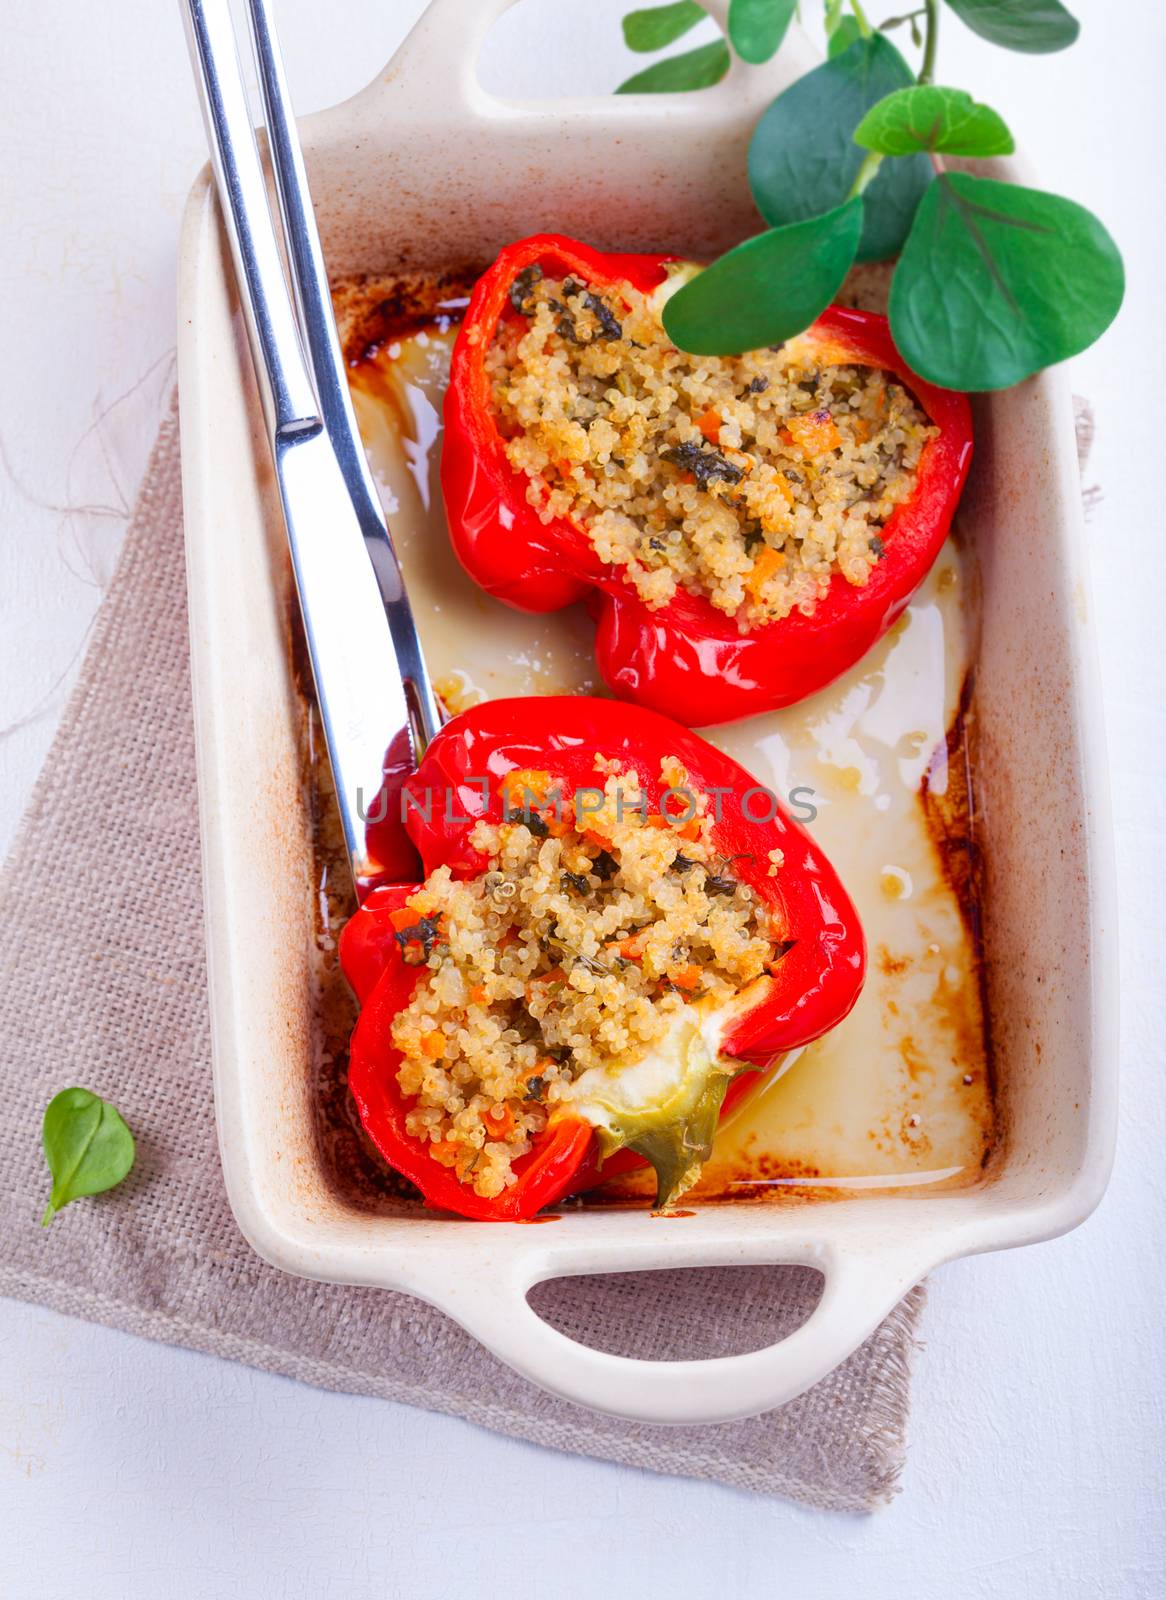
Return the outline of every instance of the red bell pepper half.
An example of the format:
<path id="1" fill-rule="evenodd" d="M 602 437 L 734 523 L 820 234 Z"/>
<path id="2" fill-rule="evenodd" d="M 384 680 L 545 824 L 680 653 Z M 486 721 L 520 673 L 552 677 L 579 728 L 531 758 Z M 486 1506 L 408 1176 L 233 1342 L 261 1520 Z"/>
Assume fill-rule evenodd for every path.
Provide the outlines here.
<path id="1" fill-rule="evenodd" d="M 858 661 L 894 623 L 929 570 L 944 543 L 969 467 L 973 447 L 968 397 L 928 385 L 908 370 L 892 340 L 885 316 L 832 306 L 808 331 L 820 363 L 874 367 L 891 373 L 909 390 L 939 433 L 923 447 L 913 495 L 894 509 L 882 532 L 886 552 L 860 587 L 837 574 L 810 616 L 797 612 L 741 635 L 734 619 L 681 587 L 661 609 L 650 610 L 619 568 L 601 561 L 581 527 L 562 517 L 545 524 L 526 498 L 529 479 L 511 466 L 496 424 L 486 357 L 500 319 L 517 317 L 509 291 L 519 273 L 537 265 L 547 277 L 571 275 L 617 300 L 624 285 L 649 293 L 665 279 L 672 256 L 605 254 L 561 236 L 537 235 L 506 247 L 476 285 L 455 343 L 445 407 L 442 482 L 453 547 L 467 572 L 488 593 L 521 610 L 543 613 L 585 598 L 597 622 L 596 656 L 603 678 L 616 695 L 668 713 L 681 706 L 691 727 L 728 722 L 794 703 L 826 686 Z"/>
<path id="2" fill-rule="evenodd" d="M 829 863 L 814 842 L 740 766 L 698 736 L 653 712 L 598 698 L 556 697 L 489 701 L 454 718 L 431 742 L 416 774 L 407 783 L 407 828 L 427 874 L 446 863 L 457 877 L 474 878 L 489 865 L 470 843 L 478 819 L 504 820 L 503 778 L 512 771 L 549 771 L 566 797 L 604 784 L 595 759 L 617 759 L 636 770 L 651 811 L 669 805 L 658 774 L 665 756 L 684 763 L 691 788 L 715 797 L 720 816 L 710 827 L 714 845 L 767 907 L 780 953 L 769 971 L 740 994 L 720 1046 L 721 1055 L 765 1072 L 780 1055 L 821 1035 L 847 1015 L 861 990 L 865 966 L 864 940 L 856 912 Z M 554 1114 L 532 1150 L 515 1163 L 517 1182 L 496 1198 L 484 1199 L 428 1153 L 426 1145 L 405 1129 L 409 1104 L 397 1085 L 401 1056 L 392 1043 L 392 1024 L 430 968 L 409 962 L 409 935 L 394 918 L 419 885 L 376 887 L 342 931 L 341 964 L 363 1007 L 351 1041 L 349 1083 L 364 1126 L 385 1160 L 419 1187 L 428 1205 L 477 1219 L 519 1220 L 596 1181 L 600 1151 L 592 1126 L 572 1114 Z M 708 1138 L 720 1115 L 764 1079 L 752 1072 L 732 1079 L 727 1095 L 710 1110 Z M 780 871 L 770 877 L 770 850 L 785 854 Z M 637 1164 L 624 1149 L 608 1172 Z"/>

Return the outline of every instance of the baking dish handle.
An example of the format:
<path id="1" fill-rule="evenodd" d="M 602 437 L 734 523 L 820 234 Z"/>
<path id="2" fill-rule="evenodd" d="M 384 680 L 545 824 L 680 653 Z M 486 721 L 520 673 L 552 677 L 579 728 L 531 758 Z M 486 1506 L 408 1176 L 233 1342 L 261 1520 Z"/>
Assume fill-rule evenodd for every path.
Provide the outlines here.
<path id="1" fill-rule="evenodd" d="M 406 93 L 409 107 L 424 115 L 439 107 L 444 118 L 452 100 L 485 115 L 512 103 L 498 100 L 478 84 L 477 63 L 485 39 L 495 24 L 518 0 L 431 0 L 383 73 L 355 98 L 377 101 L 383 86 L 391 83 L 395 94 Z M 782 48 L 799 60 L 795 68 L 777 59 L 752 67 L 733 54 L 728 73 L 715 85 L 699 91 L 704 116 L 722 109 L 747 125 L 792 78 L 816 63 L 818 59 L 795 22 Z M 634 122 L 674 115 L 677 102 L 684 103 L 692 97 L 685 92 L 603 97 L 606 114 Z M 729 0 L 701 0 L 703 6 L 727 37 Z"/>
<path id="2" fill-rule="evenodd" d="M 497 1356 L 547 1391 L 595 1410 L 646 1423 L 682 1425 L 719 1423 L 755 1416 L 791 1401 L 825 1377 L 855 1351 L 926 1271 L 925 1265 L 821 1247 L 791 1252 L 791 1257 L 822 1272 L 825 1279 L 822 1296 L 807 1320 L 783 1340 L 758 1350 L 724 1357 L 670 1361 L 618 1356 L 579 1343 L 542 1320 L 526 1299 L 533 1284 L 558 1274 L 543 1273 L 523 1281 L 483 1273 L 454 1300 L 441 1295 L 433 1298 Z"/>

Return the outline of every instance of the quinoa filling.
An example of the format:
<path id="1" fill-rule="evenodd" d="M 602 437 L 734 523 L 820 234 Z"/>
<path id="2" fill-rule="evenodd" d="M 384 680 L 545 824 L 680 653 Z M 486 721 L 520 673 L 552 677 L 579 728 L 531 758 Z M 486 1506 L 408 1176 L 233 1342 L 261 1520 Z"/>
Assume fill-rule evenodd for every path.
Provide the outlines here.
<path id="1" fill-rule="evenodd" d="M 515 315 L 501 318 L 487 357 L 495 416 L 511 466 L 529 479 L 526 496 L 544 522 L 566 517 L 583 530 L 602 561 L 619 566 L 650 608 L 666 605 L 680 586 L 736 619 L 742 633 L 795 611 L 811 614 L 836 574 L 861 587 L 886 552 L 882 531 L 895 508 L 911 496 L 923 447 L 937 432 L 908 391 L 879 369 L 820 363 L 807 338 L 730 359 L 689 355 L 672 345 L 663 329 L 661 290 L 646 296 L 628 285 L 598 293 L 575 278 L 550 279 L 535 265 L 517 276 L 509 294 Z"/>
<path id="2" fill-rule="evenodd" d="M 393 1021 L 393 1043 L 401 1053 L 397 1084 L 407 1100 L 406 1131 L 428 1145 L 428 1154 L 484 1198 L 494 1198 L 517 1181 L 513 1168 L 554 1116 L 568 1111 L 582 1075 L 579 1105 L 646 1057 L 690 1018 L 708 1017 L 770 968 L 783 952 L 765 904 L 733 871 L 712 840 L 707 797 L 699 796 L 687 821 L 649 812 L 638 774 L 597 756 L 597 770 L 607 777 L 598 809 L 578 818 L 546 772 L 515 772 L 505 782 L 506 821 L 477 824 L 471 842 L 489 861 L 476 879 L 456 879 L 444 865 L 431 873 L 401 911 L 397 938 L 405 959 L 428 969 L 408 1004 Z M 683 766 L 666 759 L 661 780 L 675 789 L 688 786 Z M 776 875 L 782 855 L 773 851 L 766 869 Z M 736 1066 L 721 1069 L 726 1084 Z"/>

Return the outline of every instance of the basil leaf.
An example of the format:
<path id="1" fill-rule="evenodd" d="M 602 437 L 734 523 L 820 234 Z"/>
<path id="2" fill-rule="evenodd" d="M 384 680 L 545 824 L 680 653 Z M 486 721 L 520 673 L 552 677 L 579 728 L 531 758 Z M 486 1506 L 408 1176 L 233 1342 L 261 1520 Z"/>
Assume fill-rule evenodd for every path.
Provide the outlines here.
<path id="1" fill-rule="evenodd" d="M 854 133 L 854 141 L 863 148 L 897 158 L 920 150 L 983 157 L 1010 153 L 1015 149 L 1013 138 L 1002 118 L 992 108 L 976 102 L 965 91 L 931 86 L 918 86 L 897 91 L 884 98 L 865 115 Z"/>
<path id="2" fill-rule="evenodd" d="M 43 1148 L 53 1180 L 51 1196 L 41 1221 L 46 1227 L 63 1206 L 78 1198 L 104 1192 L 122 1181 L 133 1165 L 135 1150 L 133 1135 L 114 1106 L 84 1088 L 74 1087 L 62 1091 L 50 1101 L 43 1118 Z"/>
<path id="3" fill-rule="evenodd" d="M 828 36 L 827 51 L 830 60 L 843 53 L 856 41 L 862 37 L 861 29 L 856 19 L 849 14 L 840 18 L 836 26 Z"/>
<path id="4" fill-rule="evenodd" d="M 960 173 L 944 174 L 925 195 L 892 281 L 889 312 L 892 334 L 906 362 L 927 381 L 953 389 L 980 391 L 1008 388 L 1042 368 L 1079 352 L 1099 337 L 1117 313 L 1124 293 L 1124 273 L 1117 247 L 1099 220 L 1079 205 L 1056 195 Z"/>
<path id="5" fill-rule="evenodd" d="M 731 355 L 780 343 L 807 328 L 833 300 L 852 263 L 862 230 L 863 200 L 858 196 L 824 215 L 773 229 L 739 245 L 694 277 L 665 302 L 662 321 L 669 338 L 681 349 L 697 354 Z"/>
<path id="6" fill-rule="evenodd" d="M 676 92 L 706 88 L 718 83 L 729 69 L 730 55 L 728 45 L 720 39 L 709 44 L 663 60 L 636 74 L 618 86 L 616 93 L 649 93 Z"/>
<path id="7" fill-rule="evenodd" d="M 771 58 L 782 43 L 797 6 L 797 0 L 730 0 L 728 19 L 729 40 L 741 59 L 751 64 L 760 64 Z"/>
<path id="8" fill-rule="evenodd" d="M 676 0 L 676 3 L 640 9 L 627 14 L 623 19 L 622 28 L 625 42 L 630 49 L 637 52 L 652 52 L 666 47 L 681 37 L 705 18 L 706 14 L 696 0 Z"/>
<path id="9" fill-rule="evenodd" d="M 895 46 L 880 34 L 851 43 L 844 53 L 809 72 L 776 98 L 759 121 L 749 149 L 749 179 L 754 199 L 766 222 L 775 227 L 818 215 L 825 207 L 840 206 L 849 194 L 864 156 L 853 141 L 854 130 L 867 111 L 891 92 L 914 83 L 913 73 Z M 884 164 L 864 193 L 865 219 L 858 260 L 878 260 L 897 254 L 908 233 L 918 202 L 934 175 L 928 158 L 920 154 Z"/>
<path id="10" fill-rule="evenodd" d="M 1049 53 L 1061 50 L 1073 44 L 1079 33 L 1079 24 L 1058 0 L 946 0 L 949 6 L 969 28 L 992 43 L 1022 53 Z"/>

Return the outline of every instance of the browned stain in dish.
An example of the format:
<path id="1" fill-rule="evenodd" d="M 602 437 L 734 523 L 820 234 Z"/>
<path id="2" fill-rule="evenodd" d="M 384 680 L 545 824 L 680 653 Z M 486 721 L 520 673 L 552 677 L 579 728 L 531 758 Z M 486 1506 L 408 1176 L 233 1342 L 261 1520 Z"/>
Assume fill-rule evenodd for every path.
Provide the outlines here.
<path id="1" fill-rule="evenodd" d="M 982 945 L 981 908 L 983 897 L 983 859 L 977 834 L 973 781 L 975 755 L 974 672 L 970 671 L 964 677 L 957 713 L 946 737 L 945 745 L 935 753 L 921 784 L 921 800 L 946 877 L 955 894 L 962 915 L 978 949 Z M 942 771 L 943 782 L 935 781 L 938 772 Z"/>
<path id="2" fill-rule="evenodd" d="M 929 969 L 927 952 L 902 948 L 892 940 L 873 942 L 869 960 L 879 978 L 884 1032 L 889 1032 L 900 1065 L 902 1090 L 892 1109 L 872 1118 L 864 1134 L 872 1183 L 892 1193 L 913 1182 L 932 1144 L 921 1110 L 940 1076 L 945 1087 L 967 1088 L 972 1122 L 980 1118 L 961 1177 L 942 1180 L 931 1188 L 968 1182 L 968 1173 L 984 1164 L 993 1145 L 992 1103 L 984 1091 L 992 1076 L 984 1029 L 981 915 L 983 880 L 972 781 L 975 765 L 974 685 L 970 672 L 963 681 L 957 711 L 913 798 L 967 931 L 973 980 L 951 981 Z M 418 1199 L 416 1189 L 386 1167 L 363 1132 L 347 1091 L 347 1042 L 357 1009 L 335 959 L 338 932 L 354 906 L 340 832 L 301 652 L 299 677 L 304 709 L 305 774 L 312 793 L 316 835 L 318 988 L 320 1039 L 315 1102 L 319 1151 L 330 1185 L 364 1210 L 399 1209 L 403 1197 Z M 354 386 L 387 412 L 402 438 L 417 439 L 395 351 L 418 333 L 430 336 L 455 324 L 472 275 L 447 274 L 439 280 L 365 280 L 345 285 L 338 295 L 339 318 Z M 854 1193 L 846 1177 L 816 1145 L 811 1126 L 776 1154 L 755 1131 L 736 1141 L 725 1133 L 690 1201 L 795 1205 Z M 651 1174 L 632 1173 L 581 1198 L 559 1202 L 559 1212 L 582 1205 L 642 1209 L 653 1197 Z M 907 1021 L 921 977 L 934 986 L 928 1004 L 950 1046 L 939 1056 L 922 1043 Z M 568 622 L 561 614 L 548 620 L 559 642 Z M 550 687 L 577 690 L 578 676 Z"/>
<path id="3" fill-rule="evenodd" d="M 984 947 L 985 861 L 979 830 L 976 784 L 978 727 L 974 697 L 975 668 L 965 673 L 955 719 L 948 730 L 944 750 L 935 754 L 921 785 L 921 804 L 946 878 L 954 894 L 976 957 L 976 971 L 982 1015 L 988 1017 L 987 966 Z M 981 1029 L 984 1066 L 991 1089 L 995 1091 L 995 1062 L 990 1028 Z M 937 765 L 942 758 L 944 782 L 936 783 Z M 985 1141 L 988 1145 L 996 1129 L 987 1130 Z M 985 1149 L 982 1165 L 989 1152 Z"/>
<path id="4" fill-rule="evenodd" d="M 351 369 L 375 363 L 380 353 L 393 343 L 427 329 L 445 330 L 459 322 L 479 271 L 467 268 L 449 271 L 437 276 L 416 275 L 394 278 L 355 278 L 334 286 L 333 298 L 345 363 Z"/>

